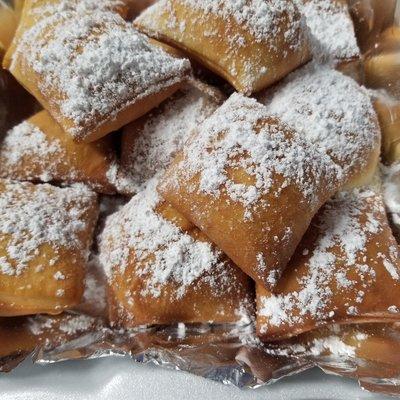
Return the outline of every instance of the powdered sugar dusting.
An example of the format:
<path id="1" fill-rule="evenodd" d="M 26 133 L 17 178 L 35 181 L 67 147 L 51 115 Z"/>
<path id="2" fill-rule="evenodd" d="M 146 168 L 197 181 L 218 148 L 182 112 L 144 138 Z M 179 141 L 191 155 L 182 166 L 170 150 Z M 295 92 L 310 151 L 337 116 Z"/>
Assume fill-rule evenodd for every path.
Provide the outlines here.
<path id="1" fill-rule="evenodd" d="M 210 243 L 197 240 L 160 215 L 156 210 L 161 201 L 156 191 L 157 178 L 150 180 L 145 190 L 134 196 L 130 202 L 119 211 L 108 218 L 103 232 L 100 237 L 100 260 L 109 279 L 112 280 L 114 272 L 123 273 L 129 264 L 133 262 L 132 255 L 133 250 L 136 266 L 134 274 L 147 282 L 140 295 L 158 297 L 162 294 L 163 288 L 169 281 L 179 285 L 175 298 L 180 298 L 184 295 L 186 290 L 193 282 L 202 277 L 213 288 L 217 291 L 230 290 L 232 283 L 226 270 L 225 262 L 220 261 L 221 253 L 213 248 Z"/>
<path id="2" fill-rule="evenodd" d="M 314 59 L 321 61 L 336 61 L 352 59 L 360 56 L 360 51 L 358 47 L 352 20 L 348 10 L 347 5 L 335 0 L 296 0 L 295 3 L 298 7 L 302 15 L 304 15 L 306 23 L 310 31 L 310 38 Z"/>
<path id="3" fill-rule="evenodd" d="M 173 158 L 182 147 L 192 131 L 196 127 L 217 109 L 217 102 L 194 87 L 190 87 L 171 98 L 161 105 L 160 108 L 143 117 L 144 126 L 138 130 L 137 121 L 123 129 L 124 136 L 122 148 L 122 167 L 117 176 L 117 187 L 124 192 L 135 193 L 139 192 L 145 183 L 157 173 L 168 167 Z"/>
<path id="4" fill-rule="evenodd" d="M 324 179 L 331 184 L 335 181 L 334 165 L 326 156 L 322 156 L 298 135 L 278 120 L 271 118 L 266 108 L 255 100 L 234 93 L 214 114 L 198 127 L 196 133 L 186 145 L 183 151 L 183 158 L 175 168 L 188 182 L 195 176 L 200 178 L 198 187 L 190 186 L 184 190 L 195 191 L 218 198 L 225 192 L 231 201 L 241 204 L 244 208 L 244 218 L 250 219 L 263 196 L 268 195 L 274 186 L 274 196 L 279 196 L 281 190 L 290 185 L 294 185 L 311 204 L 318 200 L 317 189 Z M 248 177 L 245 183 L 236 181 L 230 171 L 243 171 Z M 276 188 L 276 175 L 283 176 L 283 184 Z M 179 181 L 175 177 L 168 180 L 167 185 L 179 185 Z"/>
<path id="5" fill-rule="evenodd" d="M 32 170 L 31 178 L 40 178 L 41 181 L 46 182 L 50 181 L 54 179 L 54 169 L 59 164 L 63 163 L 63 158 L 66 154 L 59 140 L 55 139 L 50 141 L 42 131 L 34 125 L 28 122 L 23 122 L 6 133 L 4 138 L 0 143 L 0 175 L 4 177 L 14 176 L 15 166 L 23 160 L 35 155 L 41 156 L 36 158 L 42 163 L 43 170 L 40 176 L 35 176 Z M 54 168 L 49 168 L 48 158 L 54 160 Z"/>
<path id="6" fill-rule="evenodd" d="M 282 29 L 281 25 L 283 20 L 286 20 L 289 27 L 285 34 L 285 38 L 290 45 L 294 47 L 298 46 L 298 30 L 302 22 L 297 10 L 293 2 L 285 0 L 205 0 L 201 1 L 191 0 L 180 0 L 180 2 L 192 8 L 202 10 L 206 15 L 210 13 L 217 15 L 228 22 L 232 18 L 240 25 L 245 26 L 257 41 L 269 40 L 272 37 L 280 34 Z M 169 0 L 160 2 L 167 6 Z"/>
<path id="7" fill-rule="evenodd" d="M 334 300 L 339 293 L 348 315 L 359 315 L 358 307 L 363 304 L 365 294 L 376 284 L 378 272 L 381 273 L 379 264 L 383 262 L 388 272 L 388 279 L 393 279 L 394 286 L 398 283 L 399 277 L 398 248 L 393 244 L 385 254 L 379 252 L 375 255 L 367 255 L 366 248 L 377 241 L 384 227 L 382 216 L 385 212 L 382 197 L 372 190 L 366 189 L 341 193 L 327 204 L 312 225 L 318 233 L 310 252 L 301 258 L 298 264 L 302 269 L 289 269 L 298 275 L 297 280 L 300 290 L 279 293 L 279 285 L 276 295 L 262 297 L 261 302 L 260 315 L 268 318 L 268 325 L 277 326 L 288 324 L 292 326 L 298 325 L 311 318 L 316 321 L 334 320 L 337 305 Z M 262 327 L 265 334 L 269 326 L 266 325 Z"/>
<path id="8" fill-rule="evenodd" d="M 13 64 L 20 58 L 41 77 L 39 85 L 42 93 L 53 93 L 55 89 L 61 95 L 51 99 L 58 108 L 62 115 L 73 122 L 73 127 L 68 130 L 74 136 L 79 137 L 84 134 L 84 125 L 95 127 L 105 120 L 112 118 L 117 112 L 138 100 L 158 92 L 164 88 L 181 81 L 190 67 L 188 61 L 174 58 L 168 55 L 161 49 L 150 44 L 147 38 L 139 33 L 129 24 L 116 14 L 96 11 L 89 13 L 79 13 L 67 10 L 41 18 L 35 25 L 24 33 L 13 56 Z"/>
<path id="9" fill-rule="evenodd" d="M 374 149 L 379 147 L 380 139 L 380 133 L 375 113 L 368 93 L 350 78 L 328 67 L 311 64 L 290 75 L 283 85 L 279 86 L 272 96 L 268 92 L 260 100 L 266 104 L 270 113 L 278 116 L 285 122 L 302 134 L 306 140 L 312 143 L 322 152 L 328 154 L 338 166 L 338 174 L 347 179 L 354 171 L 365 167 L 368 160 L 368 156 Z"/>
<path id="10" fill-rule="evenodd" d="M 11 275 L 17 275 L 22 274 L 29 262 L 37 256 L 40 246 L 49 245 L 56 251 L 61 247 L 73 250 L 84 254 L 85 258 L 87 250 L 79 235 L 83 231 L 85 231 L 88 227 L 85 215 L 96 200 L 96 195 L 83 185 L 76 185 L 70 188 L 58 188 L 48 185 L 33 185 L 29 183 L 22 183 L 5 180 L 0 180 L 0 234 L 6 241 L 5 248 L 7 256 L 1 259 L 0 273 Z"/>

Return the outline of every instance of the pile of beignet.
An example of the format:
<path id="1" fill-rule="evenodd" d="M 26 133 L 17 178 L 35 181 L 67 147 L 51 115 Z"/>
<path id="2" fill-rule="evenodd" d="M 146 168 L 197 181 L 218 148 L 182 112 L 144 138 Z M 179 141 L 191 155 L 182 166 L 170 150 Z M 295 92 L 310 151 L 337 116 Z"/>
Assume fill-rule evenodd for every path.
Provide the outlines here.
<path id="1" fill-rule="evenodd" d="M 379 174 L 380 157 L 388 164 L 400 159 L 396 95 L 373 92 L 361 85 L 364 65 L 345 0 L 160 0 L 156 2 L 127 0 L 25 0 L 10 7 L 0 2 L 0 43 L 2 62 L 0 104 L 0 152 L 0 318 L 6 328 L 13 317 L 44 313 L 54 315 L 78 308 L 84 298 L 85 278 L 92 268 L 100 267 L 106 276 L 109 325 L 129 329 L 143 325 L 186 323 L 233 323 L 255 321 L 259 337 L 264 341 L 287 339 L 325 326 L 400 322 L 400 252 L 386 215 Z M 390 63 L 389 58 L 368 59 L 368 82 L 380 80 L 376 65 Z M 386 32 L 392 50 L 400 44 L 400 36 Z M 114 198 L 118 204 L 109 215 L 98 216 Z M 7 114 L 9 109 L 19 109 L 19 120 Z"/>

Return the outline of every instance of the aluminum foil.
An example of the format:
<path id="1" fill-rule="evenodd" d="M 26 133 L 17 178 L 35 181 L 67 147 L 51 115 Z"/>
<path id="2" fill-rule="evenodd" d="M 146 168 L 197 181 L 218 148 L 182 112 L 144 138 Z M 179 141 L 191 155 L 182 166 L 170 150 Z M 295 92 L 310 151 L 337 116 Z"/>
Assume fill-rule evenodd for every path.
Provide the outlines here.
<path id="1" fill-rule="evenodd" d="M 75 359 L 86 359 L 110 356 L 130 356 L 134 362 L 151 363 L 171 369 L 185 371 L 229 385 L 251 388 L 273 383 L 280 379 L 316 366 L 328 373 L 357 379 L 362 387 L 368 390 L 400 396 L 400 329 L 398 325 L 336 326 L 305 334 L 293 340 L 271 344 L 263 344 L 256 338 L 253 322 L 237 325 L 212 325 L 208 324 L 143 327 L 128 331 L 112 329 L 108 324 L 104 304 L 98 302 L 98 296 L 105 295 L 103 278 L 93 256 L 88 274 L 88 283 L 97 288 L 95 298 L 89 290 L 82 305 L 76 309 L 58 316 L 45 316 L 41 315 L 23 318 L 0 318 L 0 371 L 9 372 L 28 356 L 36 363 L 43 364 Z M 380 32 L 397 23 L 397 15 L 400 8 L 400 1 L 390 0 L 349 0 L 352 15 L 354 19 L 362 50 L 367 60 L 386 48 L 379 43 Z M 400 240 L 400 162 L 399 165 L 382 166 L 383 184 L 388 211 L 394 229 Z M 24 118 L 15 110 L 22 103 L 1 105 L 8 100 L 1 93 L 10 88 L 9 76 L 4 72 L 0 76 L 0 109 L 8 111 L 0 115 L 0 123 L 3 127 L 19 118 Z M 400 94 L 394 90 L 388 76 L 384 84 L 373 89 L 386 90 L 400 101 Z M 35 105 L 28 95 L 24 99 L 33 109 Z M 110 205 L 110 199 L 104 198 L 104 204 Z M 124 200 L 118 198 L 118 205 Z"/>

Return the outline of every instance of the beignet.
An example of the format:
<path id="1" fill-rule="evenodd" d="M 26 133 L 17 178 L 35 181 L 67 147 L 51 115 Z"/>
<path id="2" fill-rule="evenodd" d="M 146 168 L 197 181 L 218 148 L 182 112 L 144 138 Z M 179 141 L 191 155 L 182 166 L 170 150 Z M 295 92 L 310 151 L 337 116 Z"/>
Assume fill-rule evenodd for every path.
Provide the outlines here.
<path id="1" fill-rule="evenodd" d="M 115 187 L 110 181 L 109 175 L 113 171 L 116 160 L 115 149 L 111 137 L 107 137 L 93 143 L 83 144 L 76 144 L 70 136 L 65 134 L 59 125 L 55 122 L 47 111 L 42 111 L 8 131 L 3 138 L 0 138 L 0 177 L 23 181 L 69 183 L 83 182 L 96 191 L 103 193 L 115 193 Z"/>
<path id="2" fill-rule="evenodd" d="M 257 287 L 257 329 L 259 336 L 265 340 L 275 340 L 294 336 L 327 324 L 346 324 L 400 321 L 400 267 L 399 248 L 388 223 L 382 196 L 373 189 L 365 188 L 341 193 L 326 204 L 314 220 L 279 282 L 275 288 L 274 294 L 268 293 L 261 286 Z"/>
<path id="3" fill-rule="evenodd" d="M 104 266 L 108 279 L 109 291 L 109 319 L 113 325 L 128 328 L 140 325 L 159 324 L 171 324 L 179 322 L 194 323 L 204 322 L 225 323 L 237 322 L 252 311 L 254 293 L 251 280 L 218 250 L 211 243 L 200 231 L 171 206 L 160 198 L 156 191 L 156 179 L 152 179 L 145 190 L 133 197 L 131 201 L 119 211 L 108 218 L 100 238 L 100 260 Z"/>
<path id="4" fill-rule="evenodd" d="M 375 173 L 380 157 L 381 136 L 378 120 L 371 101 L 369 93 L 350 78 L 328 67 L 310 64 L 290 75 L 272 94 L 267 91 L 260 96 L 260 101 L 267 105 L 269 112 L 277 116 L 301 134 L 312 145 L 318 150 L 330 157 L 337 166 L 338 170 L 338 176 L 345 186 L 360 186 L 370 182 Z"/>
<path id="5" fill-rule="evenodd" d="M 185 79 L 190 69 L 189 61 L 171 57 L 160 48 L 150 43 L 148 39 L 115 13 L 85 7 L 78 2 L 76 7 L 69 5 L 65 10 L 33 0 L 27 0 L 20 25 L 15 38 L 4 59 L 3 64 L 27 90 L 31 92 L 66 132 L 78 142 L 92 142 L 121 127 L 144 114 L 177 90 Z M 64 4 L 68 0 L 58 0 L 56 4 Z M 87 0 L 91 5 L 94 0 Z"/>
<path id="6" fill-rule="evenodd" d="M 234 93 L 215 113 L 199 126 L 168 169 L 159 186 L 160 194 L 186 217 L 197 226 L 239 267 L 261 285 L 272 289 L 289 260 L 314 215 L 323 203 L 337 191 L 336 166 L 328 157 L 311 146 L 294 131 L 275 117 L 271 117 L 266 108 L 255 100 Z"/>
<path id="7" fill-rule="evenodd" d="M 213 97 L 212 93 L 209 94 L 192 86 L 188 86 L 161 104 L 158 108 L 126 126 L 123 130 L 121 149 L 121 171 L 117 184 L 118 189 L 124 193 L 134 194 L 141 190 L 144 184 L 156 174 L 168 167 L 174 157 L 183 146 L 191 132 L 195 128 L 216 110 L 222 101 L 218 98 Z"/>
<path id="8" fill-rule="evenodd" d="M 150 36 L 180 48 L 193 58 L 225 79 L 239 91 L 248 94 L 259 91 L 277 81 L 311 58 L 306 28 L 297 8 L 290 0 L 248 0 L 240 2 L 233 0 L 160 0 L 144 11 L 135 21 L 136 27 Z"/>
<path id="9" fill-rule="evenodd" d="M 82 184 L 67 188 L 57 188 L 47 184 L 37 185 L 0 179 L 0 316 L 14 316 L 41 313 L 57 314 L 79 303 L 81 298 L 84 284 L 84 272 L 98 211 L 97 196 Z"/>

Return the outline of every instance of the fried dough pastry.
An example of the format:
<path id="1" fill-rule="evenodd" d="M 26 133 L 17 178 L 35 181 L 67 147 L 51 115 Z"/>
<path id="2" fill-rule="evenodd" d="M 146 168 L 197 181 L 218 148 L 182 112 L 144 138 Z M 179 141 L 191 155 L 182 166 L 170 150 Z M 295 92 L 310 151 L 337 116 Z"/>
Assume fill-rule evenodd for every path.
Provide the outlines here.
<path id="1" fill-rule="evenodd" d="M 337 166 L 338 179 L 347 187 L 360 186 L 369 183 L 373 177 L 379 162 L 381 143 L 381 135 L 378 120 L 368 93 L 365 89 L 360 87 L 356 82 L 331 68 L 313 64 L 309 64 L 291 75 L 271 93 L 267 92 L 263 93 L 259 100 L 266 105 L 270 113 L 276 115 L 298 132 L 317 149 L 330 157 Z"/>
<path id="2" fill-rule="evenodd" d="M 66 0 L 59 0 L 52 4 L 37 0 L 28 0 L 25 5 L 22 19 L 15 38 L 4 59 L 3 64 L 27 90 L 31 92 L 66 132 L 78 142 L 90 142 L 96 140 L 134 120 L 156 106 L 180 87 L 190 69 L 189 61 L 171 57 L 159 47 L 152 45 L 146 37 L 138 32 L 117 14 L 102 10 L 97 1 L 91 0 L 70 3 Z"/>
<path id="3" fill-rule="evenodd" d="M 373 103 L 378 116 L 382 134 L 382 155 L 386 163 L 391 164 L 400 161 L 400 103 L 391 101 L 390 100 L 386 101 L 382 99 L 378 99 Z"/>
<path id="4" fill-rule="evenodd" d="M 93 143 L 83 144 L 76 144 L 70 136 L 65 134 L 59 125 L 55 122 L 47 111 L 42 111 L 8 131 L 0 142 L 0 177 L 24 181 L 44 182 L 71 183 L 81 182 L 86 184 L 96 191 L 103 193 L 115 193 L 115 188 L 108 177 L 115 167 L 116 159 L 115 151 L 111 137 L 107 137 Z"/>
<path id="5" fill-rule="evenodd" d="M 247 0 L 239 3 L 233 0 L 161 0 L 144 11 L 135 21 L 135 27 L 153 37 L 186 51 L 188 55 L 225 79 L 239 91 L 248 94 L 259 91 L 277 81 L 311 58 L 305 24 L 293 2 L 286 0 Z"/>
<path id="6" fill-rule="evenodd" d="M 304 18 L 310 31 L 312 53 L 314 59 L 321 61 L 331 61 L 337 64 L 345 63 L 360 57 L 360 51 L 358 47 L 353 24 L 348 8 L 346 0 L 294 0 Z"/>
<path id="7" fill-rule="evenodd" d="M 338 194 L 335 198 L 327 203 L 313 221 L 281 279 L 275 289 L 274 294 L 268 293 L 261 286 L 257 287 L 257 331 L 262 340 L 274 340 L 288 338 L 324 325 L 335 323 L 340 324 L 391 322 L 400 321 L 400 267 L 399 248 L 389 226 L 382 197 L 374 189 L 364 188 Z"/>
<path id="8" fill-rule="evenodd" d="M 381 34 L 378 45 L 374 46 L 372 50 L 366 54 L 364 63 L 366 84 L 371 88 L 384 89 L 391 95 L 400 101 L 400 27 L 391 27 Z"/>
<path id="9" fill-rule="evenodd" d="M 57 314 L 79 303 L 82 295 L 84 283 L 84 272 L 98 211 L 97 199 L 95 194 L 83 185 L 78 185 L 68 188 L 59 188 L 48 185 L 36 185 L 0 179 L 0 316 L 14 316 L 41 313 Z"/>
<path id="10" fill-rule="evenodd" d="M 200 231 L 171 206 L 159 197 L 155 188 L 157 180 L 152 179 L 145 190 L 134 196 L 130 202 L 119 211 L 109 217 L 100 238 L 100 259 L 108 277 L 109 290 L 109 318 L 113 325 L 128 328 L 140 325 L 205 322 L 224 323 L 237 322 L 251 312 L 254 296 L 251 280 L 218 250 L 211 243 Z"/>
<path id="11" fill-rule="evenodd" d="M 267 108 L 254 100 L 235 93 L 213 115 L 200 125 L 170 166 L 160 183 L 159 189 L 162 196 L 187 218 L 202 230 L 236 264 L 259 284 L 269 288 L 273 287 L 290 258 L 314 215 L 323 203 L 337 191 L 336 167 L 330 159 L 303 140 L 298 134 L 278 119 L 269 115 Z"/>
<path id="12" fill-rule="evenodd" d="M 207 86 L 200 88 L 188 86 L 161 104 L 158 108 L 123 128 L 121 151 L 121 175 L 117 182 L 117 186 L 120 192 L 131 194 L 138 193 L 147 181 L 169 166 L 174 157 L 181 149 L 188 138 L 192 130 L 213 113 L 223 101 L 223 96 Z"/>

